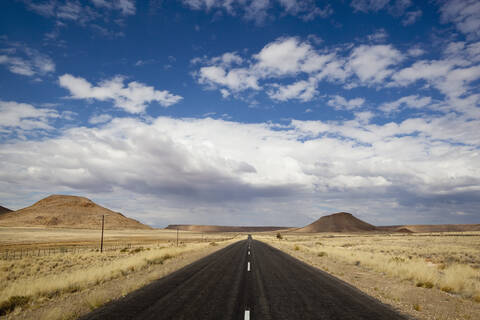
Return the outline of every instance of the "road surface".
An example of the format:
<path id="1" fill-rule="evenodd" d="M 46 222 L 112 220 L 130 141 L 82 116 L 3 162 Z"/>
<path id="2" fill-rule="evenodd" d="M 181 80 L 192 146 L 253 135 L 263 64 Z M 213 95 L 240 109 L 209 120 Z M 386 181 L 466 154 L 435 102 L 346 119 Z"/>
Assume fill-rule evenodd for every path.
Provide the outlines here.
<path id="1" fill-rule="evenodd" d="M 262 242 L 250 239 L 235 243 L 146 286 L 83 317 L 82 319 L 196 319 L 200 320 L 209 319 L 263 319 L 267 320 L 324 319 L 328 320 L 339 319 L 386 319 L 390 320 L 407 319 L 389 307 L 336 278 L 304 263 Z"/>

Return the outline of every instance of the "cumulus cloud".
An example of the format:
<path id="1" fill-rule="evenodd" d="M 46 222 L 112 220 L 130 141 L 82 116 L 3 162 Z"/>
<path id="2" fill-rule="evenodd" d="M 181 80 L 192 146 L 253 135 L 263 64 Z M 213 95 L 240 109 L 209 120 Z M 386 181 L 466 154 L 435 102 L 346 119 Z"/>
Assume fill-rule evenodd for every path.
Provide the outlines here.
<path id="1" fill-rule="evenodd" d="M 361 107 L 365 103 L 365 99 L 361 98 L 355 98 L 348 100 L 341 96 L 337 95 L 332 97 L 327 103 L 330 106 L 336 109 L 337 110 L 341 110 L 343 109 L 350 110 Z"/>
<path id="2" fill-rule="evenodd" d="M 379 45 L 371 46 L 361 45 L 353 50 L 347 66 L 349 68 L 357 75 L 361 82 L 368 83 L 377 83 L 382 82 L 385 78 L 393 73 L 393 71 L 390 67 L 397 64 L 403 60 L 403 56 L 400 52 L 389 45 Z"/>
<path id="3" fill-rule="evenodd" d="M 292 84 L 283 86 L 281 85 L 273 85 L 273 89 L 267 92 L 271 99 L 281 101 L 286 101 L 292 99 L 297 99 L 303 101 L 308 101 L 312 100 L 316 93 L 316 81 L 313 79 L 309 79 L 309 81 L 299 81 Z"/>
<path id="4" fill-rule="evenodd" d="M 208 89 L 219 89 L 224 97 L 229 96 L 231 92 L 238 93 L 246 90 L 265 91 L 270 98 L 279 101 L 286 101 L 292 99 L 303 101 L 309 101 L 315 98 L 319 81 L 325 81 L 350 87 L 359 86 L 383 86 L 385 82 L 405 59 L 405 55 L 390 45 L 361 45 L 351 48 L 333 48 L 323 50 L 314 48 L 310 42 L 301 40 L 295 37 L 283 37 L 267 44 L 257 53 L 252 54 L 250 58 L 244 58 L 235 53 L 226 53 L 221 56 L 210 58 L 205 57 L 192 59 L 194 65 L 203 64 L 195 74 L 198 82 L 207 86 Z M 284 80 L 288 78 L 294 79 L 289 83 Z"/>
<path id="5" fill-rule="evenodd" d="M 230 52 L 211 58 L 205 57 L 192 59 L 193 64 L 198 70 L 193 73 L 196 80 L 210 90 L 219 90 L 223 97 L 245 98 L 263 92 L 271 99 L 282 102 L 292 100 L 304 102 L 312 101 L 321 95 L 319 91 L 320 83 L 325 82 L 347 89 L 362 87 L 372 87 L 378 90 L 387 87 L 408 87 L 423 82 L 425 88 L 432 88 L 437 90 L 449 99 L 448 109 L 455 105 L 459 106 L 456 111 L 466 112 L 460 99 L 475 99 L 471 90 L 474 84 L 480 77 L 480 42 L 471 42 L 459 41 L 447 43 L 441 55 L 435 59 L 416 59 L 423 56 L 425 51 L 417 46 L 408 47 L 402 52 L 390 44 L 367 44 L 340 46 L 329 48 L 317 48 L 309 42 L 295 37 L 282 37 L 265 45 L 259 52 L 251 54 L 250 57 Z M 475 109 L 470 107 L 468 113 L 475 113 Z"/>
<path id="6" fill-rule="evenodd" d="M 307 42 L 303 42 L 293 36 L 286 38 L 280 38 L 266 45 L 257 53 L 252 55 L 250 59 L 243 58 L 234 53 L 226 53 L 219 57 L 207 58 L 197 58 L 193 60 L 194 64 L 205 64 L 195 75 L 199 83 L 204 84 L 210 89 L 220 89 L 224 97 L 230 96 L 230 92 L 237 93 L 248 89 L 258 91 L 264 88 L 262 82 L 268 85 L 267 93 L 273 100 L 286 101 L 290 99 L 297 99 L 303 101 L 310 101 L 315 96 L 317 83 L 320 79 L 327 78 L 333 81 L 345 77 L 345 72 L 342 68 L 342 64 L 336 61 L 335 53 L 320 54 Z M 299 80 L 287 85 L 278 83 L 274 80 L 288 76 L 295 77 L 301 74 L 309 76 L 304 80 Z"/>
<path id="7" fill-rule="evenodd" d="M 70 128 L 57 137 L 33 141 L 17 142 L 2 146 L 0 150 L 0 180 L 3 188 L 15 183 L 17 190 L 23 188 L 32 192 L 65 190 L 102 197 L 122 208 L 129 207 L 129 198 L 142 199 L 140 206 L 146 205 L 145 216 L 136 212 L 128 212 L 133 216 L 156 224 L 197 221 L 202 217 L 204 223 L 228 221 L 240 224 L 273 222 L 284 224 L 307 221 L 321 212 L 337 210 L 345 210 L 367 215 L 373 211 L 382 212 L 387 224 L 390 212 L 415 222 L 414 212 L 421 208 L 427 208 L 422 214 L 434 217 L 456 211 L 471 212 L 478 204 L 480 176 L 478 170 L 479 156 L 476 150 L 480 144 L 479 122 L 451 114 L 440 117 L 408 119 L 400 123 L 370 124 L 367 119 L 372 115 L 360 114 L 358 119 L 338 122 L 306 121 L 295 120 L 279 131 L 275 125 L 266 123 L 248 124 L 222 120 L 156 118 L 149 122 L 126 118 L 113 120 L 96 128 Z M 461 204 L 451 202 L 463 196 Z"/>
<path id="8" fill-rule="evenodd" d="M 13 130 L 18 133 L 24 133 L 35 130 L 53 130 L 54 128 L 50 125 L 50 121 L 60 117 L 60 115 L 56 110 L 49 108 L 38 108 L 26 103 L 20 103 L 13 101 L 0 101 L 0 135 L 10 134 Z"/>
<path id="9" fill-rule="evenodd" d="M 130 82 L 125 86 L 124 83 L 125 78 L 121 76 L 117 76 L 111 79 L 102 81 L 96 86 L 92 84 L 83 78 L 73 76 L 69 74 L 65 74 L 59 77 L 59 82 L 60 86 L 68 90 L 71 94 L 70 98 L 75 99 L 93 99 L 101 101 L 113 101 L 115 106 L 122 109 L 127 112 L 132 113 L 141 113 L 145 111 L 148 103 L 156 102 L 165 107 L 178 103 L 183 97 L 175 95 L 165 90 L 156 90 L 153 86 L 148 86 L 142 83 L 134 81 Z"/>
<path id="10" fill-rule="evenodd" d="M 382 111 L 388 113 L 399 111 L 401 107 L 421 109 L 430 104 L 432 99 L 429 97 L 421 97 L 417 95 L 412 95 L 410 96 L 403 97 L 395 101 L 391 102 L 384 103 L 378 108 Z"/>

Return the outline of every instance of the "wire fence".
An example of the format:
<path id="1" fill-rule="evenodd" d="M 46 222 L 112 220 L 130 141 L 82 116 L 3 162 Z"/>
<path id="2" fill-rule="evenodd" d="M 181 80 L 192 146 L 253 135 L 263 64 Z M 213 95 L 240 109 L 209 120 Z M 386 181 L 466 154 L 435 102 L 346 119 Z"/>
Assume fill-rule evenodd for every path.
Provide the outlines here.
<path id="1" fill-rule="evenodd" d="M 100 245 L 88 244 L 90 245 L 53 246 L 6 249 L 0 251 L 0 260 L 17 260 L 29 257 L 40 257 L 51 256 L 61 254 L 70 254 L 94 252 L 100 252 Z M 119 251 L 128 252 L 137 248 L 158 248 L 176 245 L 176 240 L 170 238 L 156 241 L 144 242 L 140 241 L 136 243 L 130 242 L 119 242 L 112 244 L 103 244 L 103 251 L 106 252 Z M 238 234 L 231 235 L 223 234 L 218 234 L 214 235 L 210 234 L 197 234 L 189 233 L 179 238 L 179 245 L 194 242 L 210 242 L 230 240 L 236 238 Z"/>

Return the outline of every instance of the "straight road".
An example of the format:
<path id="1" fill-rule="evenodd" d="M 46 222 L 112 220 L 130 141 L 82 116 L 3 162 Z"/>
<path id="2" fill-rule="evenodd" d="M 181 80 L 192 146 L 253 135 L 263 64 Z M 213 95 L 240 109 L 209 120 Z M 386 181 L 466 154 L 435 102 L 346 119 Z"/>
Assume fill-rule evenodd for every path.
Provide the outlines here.
<path id="1" fill-rule="evenodd" d="M 391 320 L 408 319 L 387 306 L 338 279 L 306 264 L 262 242 L 254 240 L 250 239 L 237 242 L 142 288 L 83 317 L 82 319 L 215 319 L 223 320 L 228 319 L 242 320 L 251 319 L 279 320 L 312 319 L 356 319 L 386 319 Z"/>

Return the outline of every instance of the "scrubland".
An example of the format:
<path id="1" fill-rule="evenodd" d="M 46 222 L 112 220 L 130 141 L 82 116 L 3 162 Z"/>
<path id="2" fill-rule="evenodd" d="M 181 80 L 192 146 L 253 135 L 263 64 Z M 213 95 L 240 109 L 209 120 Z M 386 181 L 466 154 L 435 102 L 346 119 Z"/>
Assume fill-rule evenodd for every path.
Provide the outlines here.
<path id="1" fill-rule="evenodd" d="M 204 256 L 231 242 L 239 240 L 231 235 L 227 238 L 225 234 L 221 235 L 193 235 L 184 232 L 177 248 L 172 232 L 164 232 L 165 238 L 156 238 L 149 244 L 145 238 L 141 245 L 121 247 L 117 245 L 115 250 L 110 250 L 100 253 L 97 248 L 93 249 L 86 248 L 72 252 L 47 255 L 31 255 L 12 260 L 0 260 L 0 315 L 7 314 L 11 317 L 25 318 L 36 317 L 40 313 L 33 310 L 40 308 L 45 319 L 59 318 L 73 318 L 104 303 L 113 298 L 119 297 Z M 21 246 L 54 246 L 56 242 L 45 242 L 46 237 L 51 239 L 52 230 L 47 230 L 43 233 L 35 229 L 34 236 L 26 232 L 26 237 L 30 236 L 29 241 L 23 240 Z M 54 238 L 59 240 L 58 235 L 72 232 L 53 230 Z M 82 244 L 89 244 L 88 235 L 84 235 L 87 239 L 82 239 Z M 122 242 L 131 242 L 135 239 L 123 237 Z M 79 296 L 82 298 L 71 300 L 69 296 Z M 152 240 L 152 234 L 147 232 L 148 239 Z M 9 243 L 10 250 L 15 247 Z M 81 244 L 75 243 L 81 249 Z M 67 313 L 65 307 L 71 311 Z M 78 304 L 72 307 L 71 303 Z M 66 304 L 62 309 L 61 304 Z"/>
<path id="2" fill-rule="evenodd" d="M 283 233 L 280 240 L 274 234 L 256 237 L 286 252 L 337 276 L 348 282 L 354 282 L 370 294 L 381 298 L 380 288 L 393 280 L 400 285 L 396 288 L 403 293 L 388 292 L 389 300 L 405 311 L 414 310 L 413 316 L 428 319 L 470 319 L 469 313 L 465 306 L 460 309 L 456 304 L 459 300 L 461 304 L 472 306 L 480 311 L 480 232 L 467 232 L 469 233 L 403 234 L 306 234 Z M 435 295 L 435 299 L 445 299 L 440 302 L 444 307 L 453 302 L 450 312 L 439 314 L 433 317 L 425 309 L 425 302 L 412 303 L 415 299 L 415 294 L 419 294 L 425 301 L 429 295 Z M 376 276 L 375 283 L 370 286 L 367 281 L 361 281 L 362 277 L 372 279 L 369 275 Z M 432 296 L 429 303 L 436 304 Z"/>

